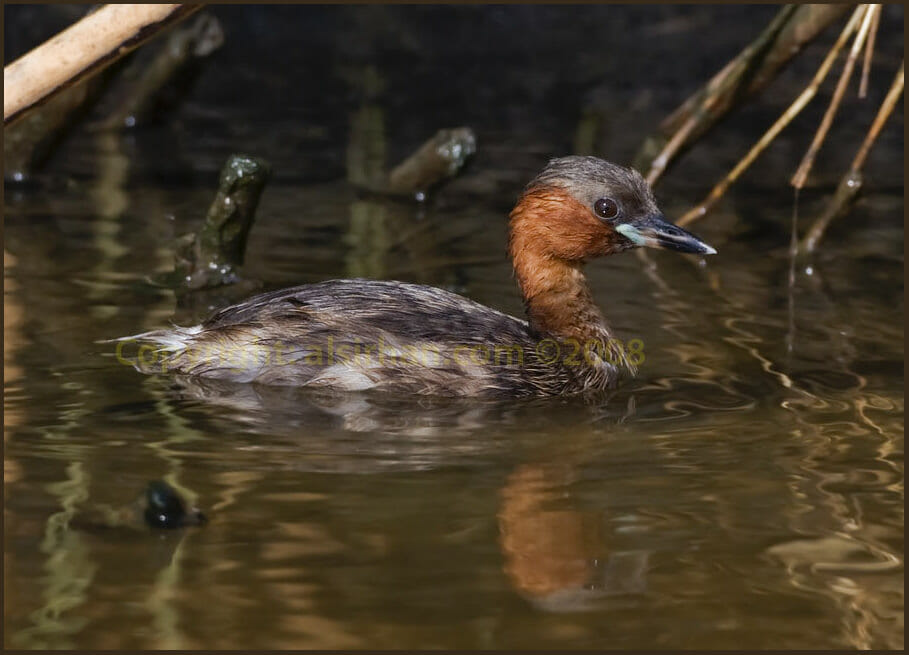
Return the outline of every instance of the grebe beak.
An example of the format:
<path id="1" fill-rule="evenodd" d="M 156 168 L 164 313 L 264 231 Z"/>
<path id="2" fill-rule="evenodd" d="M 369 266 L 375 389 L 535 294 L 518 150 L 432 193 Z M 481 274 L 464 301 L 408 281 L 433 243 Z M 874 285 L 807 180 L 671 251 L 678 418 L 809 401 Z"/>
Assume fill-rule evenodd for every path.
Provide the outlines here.
<path id="1" fill-rule="evenodd" d="M 707 255 L 716 254 L 716 250 L 702 241 L 693 234 L 666 221 L 662 215 L 657 214 L 636 222 L 617 225 L 614 229 L 637 245 L 677 251 L 684 253 L 702 254 Z"/>

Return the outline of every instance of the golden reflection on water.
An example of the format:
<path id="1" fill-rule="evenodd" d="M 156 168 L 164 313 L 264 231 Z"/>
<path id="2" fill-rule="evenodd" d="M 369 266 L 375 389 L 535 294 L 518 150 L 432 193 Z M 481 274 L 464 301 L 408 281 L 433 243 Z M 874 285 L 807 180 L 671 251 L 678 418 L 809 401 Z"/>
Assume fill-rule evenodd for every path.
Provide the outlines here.
<path id="1" fill-rule="evenodd" d="M 41 594 L 44 600 L 44 605 L 30 613 L 31 627 L 16 634 L 12 642 L 17 647 L 40 648 L 71 648 L 75 642 L 70 639 L 85 626 L 88 620 L 77 611 L 83 605 L 98 566 L 92 559 L 90 553 L 80 534 L 69 529 L 69 523 L 80 505 L 88 498 L 89 477 L 81 463 L 75 462 L 66 467 L 67 480 L 49 485 L 47 490 L 58 498 L 62 509 L 49 517 L 46 523 L 44 537 L 40 545 L 40 551 L 46 555 L 41 582 Z"/>
<path id="2" fill-rule="evenodd" d="M 9 401 L 19 389 L 15 384 L 22 375 L 22 368 L 16 364 L 14 354 L 21 346 L 23 338 L 22 331 L 23 309 L 16 294 L 17 288 L 15 277 L 16 258 L 4 249 L 4 280 L 3 284 L 4 298 L 3 318 L 4 334 L 4 444 L 10 436 L 10 430 L 20 422 L 21 415 L 15 404 Z M 4 459 L 4 485 L 18 480 L 20 473 L 19 465 L 10 457 Z"/>

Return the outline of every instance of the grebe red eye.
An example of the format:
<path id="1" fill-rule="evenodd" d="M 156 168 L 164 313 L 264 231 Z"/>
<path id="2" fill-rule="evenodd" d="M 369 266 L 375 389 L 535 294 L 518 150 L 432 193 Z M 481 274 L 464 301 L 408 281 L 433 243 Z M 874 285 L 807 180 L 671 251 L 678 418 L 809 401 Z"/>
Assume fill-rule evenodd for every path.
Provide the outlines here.
<path id="1" fill-rule="evenodd" d="M 613 200 L 609 198 L 602 198 L 597 200 L 594 207 L 596 214 L 602 218 L 607 219 L 615 218 L 618 214 L 619 210 L 617 203 Z"/>

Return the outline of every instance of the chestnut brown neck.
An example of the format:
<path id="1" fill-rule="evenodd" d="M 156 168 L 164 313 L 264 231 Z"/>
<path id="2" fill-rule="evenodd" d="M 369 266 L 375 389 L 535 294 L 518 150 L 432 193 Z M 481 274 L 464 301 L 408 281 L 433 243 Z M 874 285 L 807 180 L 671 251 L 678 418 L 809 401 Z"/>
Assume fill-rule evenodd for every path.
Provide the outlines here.
<path id="1" fill-rule="evenodd" d="M 605 253 L 595 252 L 597 240 L 602 240 L 602 233 L 597 234 L 598 224 L 585 222 L 582 218 L 587 210 L 562 189 L 542 188 L 526 192 L 512 212 L 510 218 L 508 246 L 518 284 L 521 290 L 530 324 L 534 330 L 561 339 L 585 339 L 609 337 L 609 330 L 603 316 L 595 304 L 583 273 L 585 257 Z"/>

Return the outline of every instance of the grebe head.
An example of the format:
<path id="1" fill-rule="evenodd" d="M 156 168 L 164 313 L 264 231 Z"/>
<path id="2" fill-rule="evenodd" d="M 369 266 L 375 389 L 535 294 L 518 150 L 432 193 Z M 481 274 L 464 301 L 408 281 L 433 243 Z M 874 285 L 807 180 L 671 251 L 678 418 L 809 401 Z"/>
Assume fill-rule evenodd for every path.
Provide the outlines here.
<path id="1" fill-rule="evenodd" d="M 637 171 L 590 156 L 569 156 L 551 160 L 541 173 L 530 182 L 511 215 L 512 256 L 518 255 L 515 246 L 521 249 L 531 248 L 541 255 L 569 262 L 577 262 L 642 246 L 673 250 L 684 253 L 715 254 L 715 250 L 691 233 L 668 222 L 659 210 L 649 185 Z"/>

